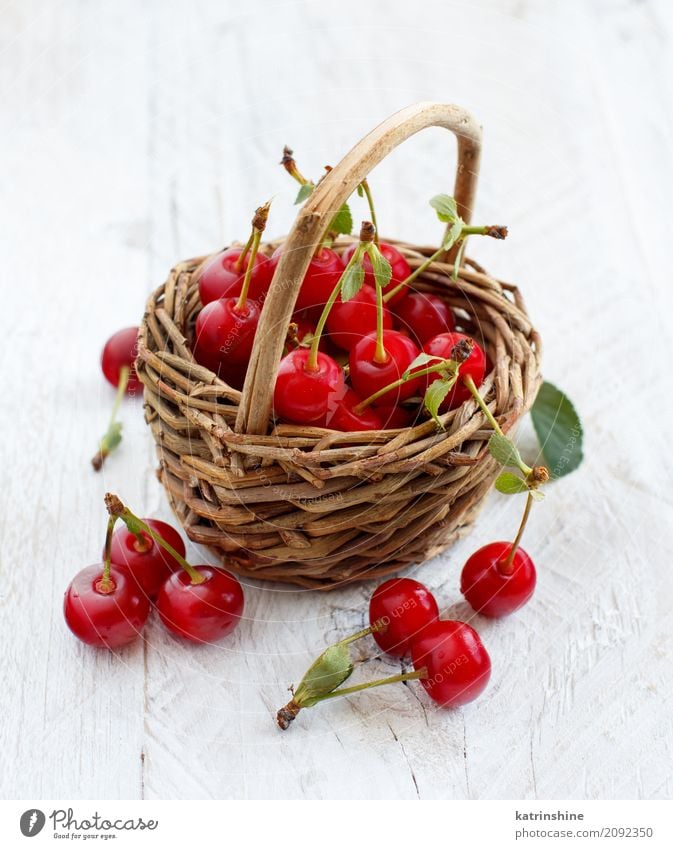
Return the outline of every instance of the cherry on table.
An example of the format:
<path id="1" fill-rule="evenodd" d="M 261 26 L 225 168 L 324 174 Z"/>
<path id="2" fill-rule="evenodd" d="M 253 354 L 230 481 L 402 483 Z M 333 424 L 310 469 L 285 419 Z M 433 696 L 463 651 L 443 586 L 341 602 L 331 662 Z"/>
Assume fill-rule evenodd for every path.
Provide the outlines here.
<path id="1" fill-rule="evenodd" d="M 328 355 L 321 352 L 317 352 L 315 369 L 310 368 L 309 360 L 311 353 L 310 349 L 300 348 L 291 352 L 281 360 L 278 371 L 274 391 L 274 408 L 277 416 L 291 423 L 321 426 L 325 427 L 331 414 L 335 412 L 337 403 L 345 393 L 344 372 L 335 360 Z"/>
<path id="2" fill-rule="evenodd" d="M 382 340 L 386 360 L 377 361 L 377 337 L 375 332 L 371 332 L 358 341 L 351 350 L 349 360 L 351 381 L 354 389 L 365 400 L 387 386 L 399 380 L 403 374 L 419 354 L 419 349 L 411 339 L 398 331 L 384 329 Z M 410 379 L 376 399 L 375 404 L 395 405 L 419 393 L 421 385 L 420 379 Z"/>
<path id="3" fill-rule="evenodd" d="M 360 413 L 356 413 L 353 408 L 360 404 L 363 399 L 349 387 L 343 397 L 336 402 L 336 407 L 326 423 L 329 428 L 340 431 L 349 432 L 379 430 L 383 428 L 383 423 L 378 411 L 371 407 L 367 407 Z"/>
<path id="4" fill-rule="evenodd" d="M 63 609 L 66 622 L 73 634 L 83 642 L 96 647 L 116 648 L 131 642 L 139 636 L 148 618 L 150 605 L 148 597 L 124 566 L 111 564 L 108 582 L 104 580 L 104 563 L 99 563 L 85 568 L 75 575 L 65 592 Z"/>
<path id="5" fill-rule="evenodd" d="M 399 328 L 404 331 L 421 346 L 433 337 L 441 333 L 454 331 L 455 325 L 453 314 L 446 302 L 437 295 L 417 292 L 408 295 L 404 300 L 396 305 L 394 311 Z"/>
<path id="6" fill-rule="evenodd" d="M 532 597 L 536 583 L 536 571 L 532 559 L 521 547 L 516 548 L 511 565 L 507 562 L 512 546 L 511 542 L 499 541 L 487 544 L 473 553 L 466 562 L 461 573 L 460 589 L 465 598 L 475 611 L 490 617 L 498 617 L 505 616 L 521 608 Z"/>
<path id="7" fill-rule="evenodd" d="M 415 671 L 426 667 L 427 677 L 419 680 L 432 699 L 443 707 L 454 707 L 466 704 L 479 696 L 488 684 L 491 671 L 491 660 L 477 632 L 467 623 L 454 620 L 438 620 L 427 625 L 418 637 L 411 642 L 411 657 Z"/>
<path id="8" fill-rule="evenodd" d="M 411 642 L 422 634 L 427 625 L 439 618 L 438 605 L 432 593 L 421 582 L 408 578 L 400 578 L 386 581 L 375 590 L 371 598 L 369 608 L 369 622 L 372 627 L 381 622 L 386 626 L 384 630 L 373 630 L 372 636 L 383 651 L 393 656 L 402 657 L 408 655 L 411 649 Z"/>
<path id="9" fill-rule="evenodd" d="M 124 567 L 136 581 L 149 598 L 155 598 L 161 586 L 171 573 L 182 568 L 180 563 L 166 551 L 159 546 L 148 534 L 141 532 L 141 540 L 124 526 L 115 531 L 112 537 L 110 557 L 113 564 Z M 181 556 L 185 557 L 186 551 L 182 537 L 174 527 L 158 519 L 146 518 L 141 520 L 172 546 Z"/>
<path id="10" fill-rule="evenodd" d="M 243 590 L 237 578 L 226 570 L 208 565 L 198 565 L 192 568 L 205 579 L 200 583 L 192 583 L 190 576 L 183 570 L 173 573 L 161 587 L 157 601 L 157 609 L 163 625 L 175 635 L 194 642 L 207 643 L 220 639 L 233 631 L 239 623 L 243 612 L 244 602 Z"/>
<path id="11" fill-rule="evenodd" d="M 339 255 L 331 249 L 323 246 L 312 257 L 302 282 L 300 290 L 295 303 L 295 310 L 313 309 L 324 305 L 337 284 L 344 270 L 344 265 Z M 283 251 L 283 246 L 279 246 L 271 257 L 272 274 L 276 269 Z"/>
<path id="12" fill-rule="evenodd" d="M 130 372 L 126 389 L 126 394 L 135 394 L 138 390 L 142 389 L 142 385 L 137 376 L 134 365 L 137 354 L 137 338 L 139 328 L 134 326 L 122 329 L 113 334 L 105 344 L 101 356 L 101 366 L 104 376 L 113 386 L 118 387 L 121 369 L 125 366 L 129 368 Z"/>
<path id="13" fill-rule="evenodd" d="M 241 246 L 228 248 L 212 258 L 203 269 L 199 276 L 198 284 L 201 302 L 204 306 L 223 297 L 236 297 L 240 296 L 246 269 L 246 261 L 239 268 L 238 261 L 245 247 Z M 269 288 L 273 274 L 274 267 L 265 255 L 257 253 L 254 259 L 249 291 L 250 299 L 257 301 L 261 301 Z"/>
<path id="14" fill-rule="evenodd" d="M 334 304 L 327 319 L 327 327 L 330 339 L 340 348 L 349 352 L 361 338 L 371 332 L 376 330 L 377 322 L 377 301 L 375 289 L 371 286 L 363 285 L 356 295 L 344 303 L 340 295 Z M 384 305 L 383 316 L 383 325 L 385 329 L 392 329 L 393 324 L 391 312 Z"/>
<path id="15" fill-rule="evenodd" d="M 409 277 L 411 269 L 404 255 L 395 247 L 385 242 L 379 242 L 378 247 L 383 256 L 391 265 L 392 273 L 390 281 L 383 290 L 384 296 Z M 365 273 L 364 283 L 372 288 L 376 286 L 370 257 L 366 254 L 363 261 Z M 404 287 L 387 302 L 391 305 L 397 304 L 408 296 L 408 287 Z M 343 254 L 343 263 L 347 263 L 357 248 L 357 241 L 346 249 Z"/>
<path id="16" fill-rule="evenodd" d="M 461 382 L 461 377 L 468 375 L 472 378 L 477 388 L 483 382 L 486 368 L 486 357 L 482 348 L 467 335 L 455 332 L 439 334 L 426 342 L 422 350 L 426 353 L 444 359 L 450 359 L 453 348 L 463 339 L 467 339 L 473 342 L 473 348 L 468 358 L 461 364 L 459 376 L 455 386 L 448 394 L 440 406 L 440 412 L 444 412 L 454 409 L 472 397 L 468 388 Z M 426 386 L 430 385 L 440 374 L 430 373 L 425 378 Z"/>

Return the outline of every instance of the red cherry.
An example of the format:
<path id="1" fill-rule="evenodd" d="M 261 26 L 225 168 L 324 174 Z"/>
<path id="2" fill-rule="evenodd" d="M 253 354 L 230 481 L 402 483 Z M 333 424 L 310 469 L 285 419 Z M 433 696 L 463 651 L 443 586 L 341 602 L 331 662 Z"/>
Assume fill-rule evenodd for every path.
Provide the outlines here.
<path id="1" fill-rule="evenodd" d="M 490 677 L 491 663 L 489 656 L 477 632 L 466 623 L 452 620 L 440 620 L 429 624 L 411 644 L 412 662 L 415 670 L 427 669 L 428 677 L 419 680 L 433 700 L 444 707 L 454 707 L 466 704 L 479 696 L 485 688 Z"/>
<path id="2" fill-rule="evenodd" d="M 522 607 L 532 597 L 536 584 L 536 572 L 534 564 L 529 555 L 520 547 L 516 550 L 511 568 L 504 563 L 511 550 L 512 543 L 500 541 L 488 544 L 474 552 L 468 559 L 463 568 L 461 575 L 461 592 L 475 611 L 490 617 L 506 616 Z"/>
<path id="3" fill-rule="evenodd" d="M 244 248 L 233 247 L 219 253 L 210 260 L 201 273 L 198 280 L 200 298 L 203 305 L 224 297 L 236 297 L 240 295 L 247 265 L 249 254 L 240 270 L 235 266 Z M 251 300 L 262 301 L 270 285 L 274 269 L 269 258 L 258 252 L 253 263 L 253 268 L 248 295 Z"/>
<path id="4" fill-rule="evenodd" d="M 131 369 L 126 389 L 126 394 L 133 394 L 143 387 L 137 376 L 134 364 L 137 353 L 137 345 L 138 327 L 128 327 L 113 334 L 106 342 L 101 355 L 101 368 L 106 379 L 115 387 L 119 385 L 120 372 L 123 366 L 127 366 Z"/>
<path id="5" fill-rule="evenodd" d="M 484 351 L 475 341 L 474 346 L 469 358 L 461 365 L 457 383 L 441 404 L 439 412 L 445 412 L 459 406 L 465 401 L 472 397 L 470 391 L 461 381 L 461 376 L 470 375 L 477 387 L 483 382 L 486 368 L 486 357 Z M 450 358 L 452 350 L 461 339 L 472 339 L 463 334 L 454 332 L 440 334 L 432 338 L 425 344 L 423 349 L 426 353 L 445 359 Z M 426 386 L 433 382 L 439 376 L 431 372 L 425 378 Z"/>
<path id="6" fill-rule="evenodd" d="M 311 259 L 303 280 L 295 305 L 295 310 L 304 310 L 324 305 L 337 284 L 344 270 L 344 265 L 339 255 L 334 251 L 328 248 L 322 247 Z M 284 246 L 280 246 L 274 253 L 271 260 L 274 272 L 278 264 Z"/>
<path id="7" fill-rule="evenodd" d="M 232 296 L 211 302 L 200 311 L 196 320 L 195 331 L 195 350 L 209 362 L 214 363 L 218 361 L 230 365 L 238 365 L 245 364 L 249 361 L 260 316 L 261 308 L 256 302 L 248 299 L 240 310 L 237 306 L 238 300 Z"/>
<path id="8" fill-rule="evenodd" d="M 361 413 L 355 413 L 353 408 L 364 400 L 349 387 L 344 396 L 336 404 L 336 408 L 327 421 L 327 426 L 335 430 L 347 432 L 352 432 L 382 429 L 383 423 L 377 411 L 370 407 L 365 408 Z"/>
<path id="9" fill-rule="evenodd" d="M 212 642 L 225 636 L 235 629 L 242 615 L 244 604 L 244 596 L 240 582 L 228 571 L 206 565 L 198 565 L 193 569 L 205 577 L 204 583 L 192 584 L 188 572 L 181 570 L 173 573 L 162 586 L 157 601 L 157 609 L 162 622 L 167 629 L 176 635 L 195 642 Z"/>
<path id="10" fill-rule="evenodd" d="M 333 306 L 327 319 L 327 326 L 331 339 L 338 347 L 348 351 L 365 335 L 376 330 L 377 318 L 376 291 L 370 286 L 363 285 L 357 294 L 347 302 L 343 302 L 339 296 Z M 384 306 L 383 319 L 384 328 L 391 329 L 393 325 L 392 317 L 388 308 Z"/>
<path id="11" fill-rule="evenodd" d="M 293 351 L 280 361 L 274 392 L 274 408 L 277 415 L 284 420 L 298 424 L 325 426 L 330 416 L 336 409 L 336 403 L 345 395 L 344 373 L 336 361 L 326 354 L 318 352 L 316 371 L 307 370 L 307 364 L 310 354 L 308 349 L 300 348 Z"/>
<path id="12" fill-rule="evenodd" d="M 419 292 L 411 294 L 400 303 L 396 305 L 395 312 L 400 328 L 406 332 L 420 345 L 439 334 L 453 331 L 455 327 L 454 317 L 449 307 L 439 296 Z"/>
<path id="13" fill-rule="evenodd" d="M 376 588 L 371 598 L 369 608 L 369 620 L 372 627 L 378 620 L 383 620 L 387 625 L 386 631 L 373 631 L 374 639 L 383 651 L 393 656 L 402 657 L 409 654 L 411 641 L 419 637 L 429 623 L 436 621 L 439 617 L 438 605 L 433 595 L 424 585 L 413 579 L 402 578 L 388 580 Z"/>
<path id="14" fill-rule="evenodd" d="M 386 386 L 398 380 L 413 361 L 419 354 L 419 350 L 415 343 L 405 335 L 393 330 L 384 330 L 383 343 L 388 359 L 382 363 L 377 362 L 375 358 L 377 343 L 375 332 L 369 333 L 357 342 L 350 352 L 349 362 L 350 368 L 350 378 L 354 389 L 363 399 L 368 398 Z M 411 378 L 400 386 L 385 393 L 374 403 L 393 405 L 420 393 L 421 380 Z"/>
<path id="15" fill-rule="evenodd" d="M 121 527 L 113 533 L 111 545 L 111 560 L 113 564 L 125 567 L 147 595 L 151 598 L 155 598 L 161 586 L 168 576 L 182 567 L 169 553 L 162 548 L 146 533 L 142 533 L 143 542 L 141 543 L 136 536 L 128 531 L 126 527 Z M 186 553 L 184 542 L 176 529 L 170 525 L 157 519 L 146 518 L 141 520 L 184 557 Z"/>
<path id="16" fill-rule="evenodd" d="M 138 637 L 146 622 L 150 611 L 149 599 L 136 582 L 123 566 L 112 564 L 110 570 L 110 588 L 106 590 L 102 583 L 104 567 L 102 563 L 83 568 L 73 579 L 66 590 L 64 598 L 64 614 L 67 625 L 76 637 L 87 644 L 99 647 L 116 648 L 126 644 Z"/>
<path id="17" fill-rule="evenodd" d="M 404 407 L 394 406 L 379 406 L 377 403 L 376 411 L 382 419 L 384 429 L 393 429 L 404 428 L 412 426 L 417 418 L 418 410 L 415 408 L 411 410 Z"/>
<path id="18" fill-rule="evenodd" d="M 392 273 L 390 283 L 383 289 L 384 295 L 388 293 L 411 274 L 411 269 L 407 261 L 398 249 L 389 244 L 380 242 L 378 248 L 391 265 Z M 365 271 L 365 284 L 374 287 L 375 280 L 369 255 L 365 254 L 363 264 Z M 397 304 L 408 296 L 408 286 L 399 291 L 389 302 L 390 305 Z M 343 252 L 343 259 L 344 265 L 348 262 L 355 251 L 359 243 L 353 243 Z"/>

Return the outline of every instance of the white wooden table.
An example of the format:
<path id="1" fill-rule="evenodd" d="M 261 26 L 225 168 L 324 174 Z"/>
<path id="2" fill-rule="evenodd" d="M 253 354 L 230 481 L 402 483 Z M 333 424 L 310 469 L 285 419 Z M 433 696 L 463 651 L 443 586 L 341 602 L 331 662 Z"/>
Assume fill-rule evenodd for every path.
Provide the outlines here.
<path id="1" fill-rule="evenodd" d="M 316 2 L 59 2 L 20 0 L 0 10 L 2 339 L 2 479 L 0 605 L 0 792 L 3 798 L 663 798 L 673 793 L 671 707 L 673 604 L 670 393 L 672 208 L 671 5 L 664 0 L 580 2 L 428 0 L 422 4 L 345 0 L 336 8 Z M 474 620 L 494 659 L 493 682 L 481 700 L 455 712 L 434 711 L 418 686 L 383 689 L 305 712 L 286 735 L 276 729 L 272 716 L 318 649 L 362 625 L 370 585 L 321 595 L 277 586 L 247 586 L 246 620 L 233 638 L 204 649 L 178 644 L 152 620 L 146 640 L 116 655 L 88 650 L 69 635 L 60 612 L 63 589 L 74 572 L 98 558 L 104 531 L 103 492 L 116 491 L 142 514 L 171 519 L 155 475 L 155 456 L 139 403 L 124 405 L 125 443 L 99 476 L 87 464 L 106 423 L 113 394 L 98 372 L 99 349 L 111 331 L 138 322 L 147 295 L 177 259 L 205 253 L 246 234 L 251 209 L 274 194 L 272 236 L 290 227 L 295 189 L 278 164 L 283 143 L 293 144 L 303 170 L 315 175 L 390 112 L 420 98 L 456 102 L 472 110 L 485 127 L 485 151 L 477 218 L 510 225 L 507 243 L 473 243 L 472 252 L 491 272 L 519 283 L 546 344 L 545 374 L 567 390 L 584 416 L 587 457 L 581 470 L 552 487 L 534 517 L 524 543 L 538 563 L 541 581 L 533 602 L 509 621 Z M 438 129 L 414 138 L 371 176 L 383 232 L 427 243 L 440 233 L 426 199 L 450 188 L 454 151 L 447 135 Z M 457 590 L 459 568 L 475 545 L 512 535 L 522 502 L 493 495 L 470 538 L 416 572 L 454 616 L 470 616 Z M 400 666 L 375 660 L 363 672 L 393 674 Z"/>

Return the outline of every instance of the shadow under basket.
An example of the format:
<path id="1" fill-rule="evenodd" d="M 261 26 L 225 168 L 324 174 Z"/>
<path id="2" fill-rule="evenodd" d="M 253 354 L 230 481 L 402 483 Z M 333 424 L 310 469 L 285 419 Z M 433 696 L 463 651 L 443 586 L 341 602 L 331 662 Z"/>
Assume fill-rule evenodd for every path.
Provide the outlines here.
<path id="1" fill-rule="evenodd" d="M 429 125 L 444 126 L 457 134 L 459 145 L 455 194 L 459 211 L 466 220 L 473 205 L 480 146 L 480 131 L 469 115 L 455 105 L 419 104 L 394 115 L 362 140 L 321 182 L 298 215 L 266 300 L 244 390 L 238 392 L 195 361 L 189 346 L 200 305 L 196 272 L 206 257 L 182 262 L 150 297 L 139 333 L 137 369 L 144 386 L 146 417 L 158 448 L 159 474 L 171 504 L 191 540 L 208 546 L 231 570 L 248 577 L 328 590 L 350 582 L 379 578 L 432 558 L 469 530 L 500 468 L 486 449 L 492 430 L 473 400 L 440 417 L 444 430 L 428 419 L 408 428 L 354 433 L 274 423 L 271 406 L 275 374 L 297 292 L 312 253 L 336 211 L 376 163 L 405 138 Z M 517 287 L 495 280 L 473 261 L 465 260 L 454 282 L 450 257 L 433 264 L 414 281 L 414 289 L 440 295 L 454 311 L 458 327 L 484 347 L 491 362 L 480 392 L 505 431 L 511 431 L 533 402 L 540 384 L 541 342 L 529 319 Z M 435 250 L 394 241 L 414 270 Z M 344 238 L 333 247 L 340 252 L 353 240 Z M 280 243 L 264 245 L 268 253 Z"/>

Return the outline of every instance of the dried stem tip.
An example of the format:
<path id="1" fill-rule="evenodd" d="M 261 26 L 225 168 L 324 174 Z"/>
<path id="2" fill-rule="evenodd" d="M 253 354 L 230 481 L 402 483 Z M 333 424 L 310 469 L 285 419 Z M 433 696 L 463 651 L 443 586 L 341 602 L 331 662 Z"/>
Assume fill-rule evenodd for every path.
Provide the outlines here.
<path id="1" fill-rule="evenodd" d="M 277 712 L 277 725 L 283 730 L 287 730 L 292 721 L 294 720 L 301 709 L 301 706 L 293 699 L 284 707 Z"/>
<path id="2" fill-rule="evenodd" d="M 116 494 L 106 493 L 104 499 L 106 507 L 110 516 L 114 516 L 118 517 L 121 516 L 125 509 L 123 504 Z"/>
<path id="3" fill-rule="evenodd" d="M 269 200 L 264 205 L 257 208 L 252 221 L 252 225 L 253 229 L 261 233 L 264 232 L 268 219 L 271 203 Z"/>
<path id="4" fill-rule="evenodd" d="M 544 466 L 540 465 L 533 468 L 530 474 L 531 480 L 536 483 L 545 483 L 549 481 L 550 475 L 548 469 Z"/>
<path id="5" fill-rule="evenodd" d="M 293 158 L 293 151 L 286 145 L 283 149 L 283 155 L 280 164 L 284 166 L 288 170 L 293 167 L 296 167 L 296 164 Z"/>
<path id="6" fill-rule="evenodd" d="M 360 235 L 359 236 L 360 242 L 370 243 L 374 241 L 375 237 L 375 228 L 372 222 L 367 221 L 363 221 L 361 225 Z"/>
<path id="7" fill-rule="evenodd" d="M 463 363 L 469 358 L 474 348 L 474 340 L 468 337 L 467 338 L 461 339 L 453 348 L 451 352 L 450 359 L 458 363 Z"/>
<path id="8" fill-rule="evenodd" d="M 508 228 L 505 226 L 493 225 L 489 225 L 485 234 L 496 239 L 505 239 L 508 234 Z"/>

